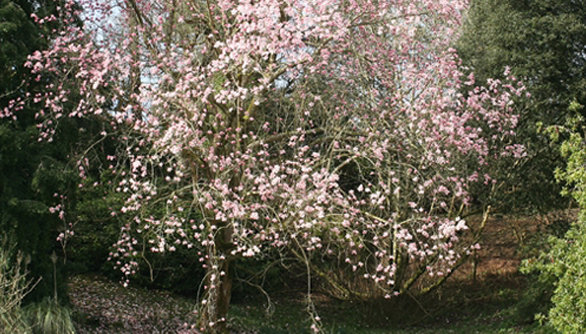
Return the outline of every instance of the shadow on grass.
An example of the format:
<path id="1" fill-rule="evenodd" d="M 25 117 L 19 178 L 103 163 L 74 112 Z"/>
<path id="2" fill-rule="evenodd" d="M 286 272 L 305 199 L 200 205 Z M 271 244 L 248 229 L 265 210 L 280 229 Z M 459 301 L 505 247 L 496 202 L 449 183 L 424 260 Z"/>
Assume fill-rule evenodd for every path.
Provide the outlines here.
<path id="1" fill-rule="evenodd" d="M 367 334 L 389 333 L 396 334 L 419 333 L 425 334 L 462 333 L 553 333 L 547 329 L 533 324 L 517 324 L 514 319 L 515 306 L 525 287 L 524 277 L 518 275 L 494 275 L 482 277 L 476 282 L 470 280 L 452 280 L 435 293 L 424 297 L 403 295 L 390 300 L 383 299 L 363 301 L 341 301 L 316 293 L 313 299 L 325 333 L 340 334 Z M 132 288 L 123 289 L 118 283 L 91 276 L 73 278 L 71 285 L 73 304 L 76 308 L 78 333 L 150 333 L 159 332 L 172 333 L 184 323 L 193 324 L 195 320 L 192 312 L 194 301 L 162 291 Z M 304 295 L 298 288 L 274 293 L 270 305 L 262 294 L 251 291 L 247 296 L 234 301 L 229 314 L 229 327 L 232 333 L 278 334 L 292 333 L 297 334 L 310 333 L 310 324 Z"/>
<path id="2" fill-rule="evenodd" d="M 515 307 L 526 285 L 524 277 L 517 275 L 492 275 L 481 278 L 475 282 L 471 280 L 450 281 L 439 290 L 432 294 L 418 297 L 404 295 L 388 300 L 382 299 L 363 301 L 341 301 L 318 294 L 314 295 L 314 301 L 326 333 L 346 334 L 377 333 L 430 333 L 543 333 L 554 333 L 547 328 L 532 324 L 519 324 L 515 319 Z M 230 326 L 235 333 L 310 333 L 310 325 L 303 294 L 299 292 L 281 293 L 272 300 L 273 306 L 267 309 L 267 302 L 258 296 L 234 304 L 230 313 Z"/>

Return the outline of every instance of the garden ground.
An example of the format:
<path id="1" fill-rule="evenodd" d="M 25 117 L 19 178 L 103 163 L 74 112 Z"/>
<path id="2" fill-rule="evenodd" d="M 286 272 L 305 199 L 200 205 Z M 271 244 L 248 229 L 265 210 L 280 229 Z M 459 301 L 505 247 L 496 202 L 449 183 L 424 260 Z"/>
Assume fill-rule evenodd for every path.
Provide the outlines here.
<path id="1" fill-rule="evenodd" d="M 313 296 L 326 333 L 527 333 L 547 333 L 547 329 L 534 324 L 519 325 L 513 318 L 514 308 L 526 285 L 525 279 L 518 271 L 521 257 L 531 250 L 532 235 L 548 226 L 545 219 L 529 218 L 520 219 L 495 217 L 487 225 L 483 238 L 483 247 L 476 255 L 476 271 L 472 260 L 463 266 L 434 294 L 423 298 L 407 296 L 391 301 L 350 302 L 333 299 L 319 293 Z M 69 287 L 78 333 L 194 333 L 189 328 L 196 320 L 192 298 L 174 295 L 168 292 L 134 287 L 124 288 L 118 283 L 99 276 L 82 275 L 71 278 Z M 282 291 L 273 296 L 270 305 L 260 294 L 237 300 L 232 305 L 228 321 L 233 333 L 307 333 L 309 325 L 302 291 Z M 549 217 L 549 222 L 557 221 L 555 217 Z"/>

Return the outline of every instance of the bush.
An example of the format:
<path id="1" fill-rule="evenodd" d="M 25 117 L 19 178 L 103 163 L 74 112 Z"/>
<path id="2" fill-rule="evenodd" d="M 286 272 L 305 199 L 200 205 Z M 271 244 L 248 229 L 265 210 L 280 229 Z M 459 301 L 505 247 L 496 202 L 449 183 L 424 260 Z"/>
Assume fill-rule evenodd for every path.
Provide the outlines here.
<path id="1" fill-rule="evenodd" d="M 583 107 L 574 102 L 571 107 L 578 115 L 568 121 L 568 127 L 562 129 L 558 127 L 551 129 L 552 135 L 556 140 L 561 133 L 567 133 L 568 137 L 562 144 L 562 154 L 567 160 L 566 170 L 557 170 L 557 178 L 567 183 L 564 193 L 572 195 L 577 202 L 581 211 L 577 220 L 563 238 L 550 237 L 549 242 L 551 249 L 541 254 L 535 261 L 527 261 L 524 266 L 523 271 L 528 272 L 535 272 L 539 274 L 537 284 L 545 287 L 550 286 L 553 293 L 551 300 L 552 306 L 548 313 L 549 323 L 557 330 L 563 333 L 586 333 L 586 276 L 585 272 L 586 264 L 586 204 L 586 127 L 583 117 L 577 112 Z M 538 315 L 538 318 L 545 319 L 545 315 Z"/>

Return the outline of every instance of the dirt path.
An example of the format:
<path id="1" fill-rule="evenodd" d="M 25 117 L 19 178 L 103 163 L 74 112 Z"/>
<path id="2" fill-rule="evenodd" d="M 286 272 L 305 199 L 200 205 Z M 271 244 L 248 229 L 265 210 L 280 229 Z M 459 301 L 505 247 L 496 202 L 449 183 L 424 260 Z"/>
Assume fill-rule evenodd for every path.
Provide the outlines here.
<path id="1" fill-rule="evenodd" d="M 488 220 L 480 242 L 481 247 L 469 262 L 465 264 L 453 275 L 456 280 L 460 280 L 473 277 L 474 263 L 476 263 L 476 279 L 480 279 L 497 276 L 505 278 L 517 275 L 522 259 L 532 255 L 536 255 L 541 249 L 539 242 L 545 242 L 543 235 L 547 233 L 552 233 L 555 229 L 559 233 L 568 227 L 570 222 L 576 219 L 577 211 L 562 211 L 543 216 L 531 216 L 521 217 L 494 215 Z"/>

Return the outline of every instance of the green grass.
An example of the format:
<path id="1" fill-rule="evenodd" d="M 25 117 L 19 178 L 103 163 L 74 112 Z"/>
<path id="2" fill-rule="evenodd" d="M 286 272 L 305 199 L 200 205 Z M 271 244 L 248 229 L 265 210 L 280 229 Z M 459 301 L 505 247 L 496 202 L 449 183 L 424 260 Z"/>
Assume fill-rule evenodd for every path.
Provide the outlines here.
<path id="1" fill-rule="evenodd" d="M 479 333 L 549 333 L 546 328 L 539 327 L 535 324 L 522 326 L 507 318 L 511 316 L 512 309 L 496 310 L 492 307 L 485 310 L 474 309 L 459 315 L 444 314 L 418 322 L 389 321 L 385 323 L 379 319 L 369 318 L 371 306 L 359 305 L 340 305 L 336 313 L 327 313 L 327 310 L 321 310 L 320 315 L 323 319 L 323 327 L 326 333 L 339 334 L 371 334 L 388 333 L 399 334 L 416 333 L 427 334 L 460 333 L 464 334 Z M 264 309 L 264 305 L 238 304 L 232 307 L 229 319 L 230 328 L 238 332 L 276 334 L 283 333 L 310 333 L 309 328 L 308 316 L 304 309 L 304 304 L 299 302 L 288 302 L 278 306 L 272 314 L 267 314 Z M 401 310 L 395 310 L 396 317 L 402 314 Z"/>
<path id="2" fill-rule="evenodd" d="M 429 334 L 460 333 L 464 334 L 479 333 L 527 333 L 546 334 L 555 333 L 546 327 L 541 327 L 537 324 L 520 324 L 515 321 L 515 306 L 524 287 L 520 277 L 507 278 L 493 277 L 474 284 L 469 283 L 464 285 L 453 284 L 447 286 L 433 296 L 422 298 L 416 302 L 413 298 L 406 296 L 390 301 L 383 300 L 364 302 L 345 302 L 333 300 L 323 296 L 316 295 L 316 308 L 321 318 L 325 333 L 340 334 L 409 334 L 414 333 Z M 302 294 L 282 295 L 273 300 L 274 308 L 268 313 L 266 300 L 256 299 L 233 304 L 229 316 L 229 325 L 235 332 L 246 333 L 310 333 L 308 316 Z"/>
<path id="3" fill-rule="evenodd" d="M 74 325 L 72 321 L 71 311 L 67 308 L 58 304 L 56 301 L 50 298 L 45 298 L 42 301 L 28 305 L 22 309 L 25 315 L 25 316 L 32 329 L 32 333 L 47 334 L 71 334 L 75 333 Z"/>

